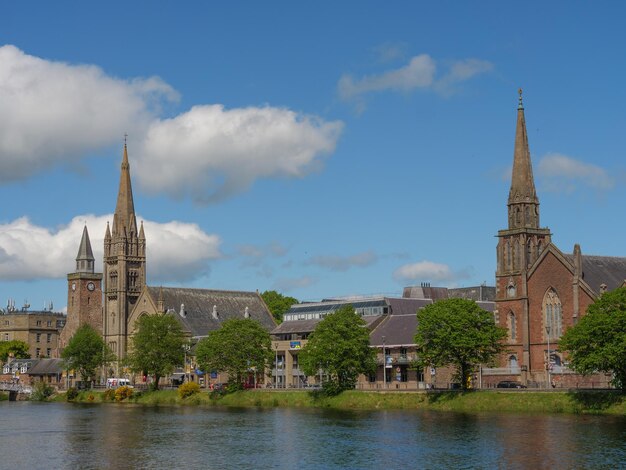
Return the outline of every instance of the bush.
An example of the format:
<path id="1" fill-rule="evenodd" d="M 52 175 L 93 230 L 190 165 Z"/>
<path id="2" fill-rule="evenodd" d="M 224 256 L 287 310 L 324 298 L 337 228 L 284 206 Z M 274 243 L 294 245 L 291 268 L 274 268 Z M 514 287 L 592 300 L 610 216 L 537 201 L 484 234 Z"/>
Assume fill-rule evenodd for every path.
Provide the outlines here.
<path id="1" fill-rule="evenodd" d="M 133 390 L 131 387 L 125 386 L 120 386 L 122 387 L 118 387 L 115 391 L 115 400 L 119 402 L 125 400 L 123 399 L 131 398 L 133 394 Z"/>
<path id="2" fill-rule="evenodd" d="M 69 401 L 76 399 L 79 393 L 77 389 L 73 387 L 71 387 L 67 390 L 66 395 L 66 400 Z"/>
<path id="3" fill-rule="evenodd" d="M 39 381 L 34 384 L 31 395 L 31 400 L 38 401 L 44 401 L 53 394 L 54 390 L 52 387 L 43 382 Z"/>
<path id="4" fill-rule="evenodd" d="M 103 400 L 109 401 L 113 401 L 115 398 L 115 393 L 116 393 L 114 389 L 108 389 L 104 392 L 103 396 Z"/>
<path id="5" fill-rule="evenodd" d="M 200 387 L 197 383 L 193 382 L 188 382 L 181 385 L 178 389 L 178 394 L 181 399 L 184 399 L 197 393 L 200 391 Z"/>

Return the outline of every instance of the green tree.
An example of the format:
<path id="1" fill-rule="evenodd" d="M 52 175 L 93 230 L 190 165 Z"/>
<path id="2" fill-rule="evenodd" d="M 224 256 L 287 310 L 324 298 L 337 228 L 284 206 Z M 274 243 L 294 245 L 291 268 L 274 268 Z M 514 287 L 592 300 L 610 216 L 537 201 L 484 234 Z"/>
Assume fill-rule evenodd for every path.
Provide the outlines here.
<path id="1" fill-rule="evenodd" d="M 283 321 L 283 316 L 286 311 L 288 311 L 291 306 L 300 302 L 293 297 L 285 296 L 273 290 L 263 292 L 261 296 L 274 317 L 279 323 Z"/>
<path id="2" fill-rule="evenodd" d="M 600 372 L 613 374 L 612 384 L 626 393 L 626 288 L 620 288 L 613 291 L 605 293 L 588 308 L 587 314 L 580 318 L 577 324 L 567 329 L 559 341 L 559 348 L 569 353 L 569 367 L 581 374 L 590 374 Z"/>
<path id="3" fill-rule="evenodd" d="M 270 335 L 259 322 L 251 319 L 231 319 L 224 322 L 218 330 L 211 331 L 206 338 L 200 340 L 196 347 L 195 353 L 197 362 L 200 368 L 205 371 L 216 371 L 228 373 L 230 383 L 235 387 L 240 387 L 252 369 L 261 373 L 269 366 L 272 356 Z"/>
<path id="4" fill-rule="evenodd" d="M 29 349 L 29 345 L 21 340 L 12 340 L 8 341 L 0 342 L 0 361 L 3 362 L 7 361 L 9 355 L 19 359 L 30 358 Z"/>
<path id="5" fill-rule="evenodd" d="M 324 389 L 327 394 L 332 395 L 338 394 L 355 386 L 359 374 L 371 373 L 376 368 L 375 351 L 370 347 L 369 336 L 369 331 L 364 320 L 354 312 L 354 307 L 348 305 L 327 316 L 317 326 L 299 355 L 299 360 L 303 370 L 308 375 L 316 375 L 321 368 L 329 377 L 329 381 L 324 384 Z"/>
<path id="6" fill-rule="evenodd" d="M 128 363 L 133 371 L 140 373 L 144 373 L 153 377 L 153 387 L 157 391 L 160 378 L 170 374 L 176 366 L 183 364 L 184 358 L 184 351 L 183 346 L 185 342 L 184 334 L 178 321 L 172 315 L 144 315 L 135 324 L 136 331 L 132 338 L 132 349 L 128 356 Z"/>
<path id="7" fill-rule="evenodd" d="M 95 380 L 97 369 L 107 363 L 115 360 L 115 356 L 106 345 L 99 333 L 91 326 L 86 324 L 79 327 L 66 346 L 63 350 L 62 355 L 66 368 L 76 370 L 80 375 L 82 380 L 88 380 L 90 384 Z"/>
<path id="8" fill-rule="evenodd" d="M 417 368 L 432 367 L 440 367 L 451 365 L 457 368 L 457 378 L 461 384 L 463 389 L 467 389 L 469 376 L 478 364 L 492 362 L 495 356 L 505 351 L 505 346 L 503 342 L 507 335 L 506 329 L 496 326 L 492 314 L 482 309 L 474 301 L 454 298 L 438 301 L 418 311 L 417 316 L 418 323 L 417 332 L 414 338 L 416 345 L 417 358 L 416 364 Z"/>

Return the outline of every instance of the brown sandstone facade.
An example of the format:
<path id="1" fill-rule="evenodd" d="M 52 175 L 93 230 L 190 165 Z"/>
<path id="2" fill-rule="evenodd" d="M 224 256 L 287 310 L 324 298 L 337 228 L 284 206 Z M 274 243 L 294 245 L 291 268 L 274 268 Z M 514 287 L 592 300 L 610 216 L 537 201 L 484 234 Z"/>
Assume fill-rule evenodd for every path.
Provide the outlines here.
<path id="1" fill-rule="evenodd" d="M 484 386 L 494 386 L 499 380 L 519 380 L 525 385 L 545 388 L 558 387 L 601 387 L 607 385 L 609 378 L 602 374 L 586 377 L 575 374 L 567 367 L 567 356 L 559 349 L 558 342 L 565 330 L 575 324 L 597 297 L 605 290 L 620 287 L 626 278 L 626 258 L 582 256 L 580 247 L 576 244 L 572 255 L 566 255 L 552 243 L 550 230 L 539 226 L 539 201 L 536 194 L 526 131 L 525 117 L 520 91 L 511 186 L 508 202 L 508 228 L 498 232 L 496 283 L 496 322 L 507 329 L 509 351 L 500 359 L 500 367 L 484 369 L 483 382 Z"/>

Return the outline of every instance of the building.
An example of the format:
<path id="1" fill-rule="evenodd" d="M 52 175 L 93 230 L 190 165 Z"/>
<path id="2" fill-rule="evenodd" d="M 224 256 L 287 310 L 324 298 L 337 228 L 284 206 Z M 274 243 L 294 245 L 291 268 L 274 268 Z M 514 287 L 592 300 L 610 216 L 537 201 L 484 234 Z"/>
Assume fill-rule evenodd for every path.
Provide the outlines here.
<path id="1" fill-rule="evenodd" d="M 56 357 L 58 352 L 59 340 L 60 333 L 66 322 L 66 317 L 63 313 L 53 312 L 50 306 L 50 310 L 34 311 L 29 310 L 30 306 L 26 303 L 19 311 L 15 307 L 11 300 L 6 309 L 0 309 L 0 341 L 20 340 L 28 344 L 31 358 Z"/>
<path id="2" fill-rule="evenodd" d="M 0 378 L 0 382 L 9 383 L 18 383 L 23 386 L 31 386 L 38 382 L 42 382 L 57 389 L 65 387 L 62 378 L 64 377 L 63 362 L 60 358 L 45 358 L 43 359 L 13 359 L 4 364 Z"/>
<path id="3" fill-rule="evenodd" d="M 59 348 L 59 355 L 80 326 L 87 324 L 94 328 L 98 333 L 102 334 L 102 274 L 93 272 L 95 260 L 93 253 L 87 228 L 85 225 L 76 259 L 76 271 L 67 275 L 68 285 L 67 320 L 60 335 Z"/>
<path id="4" fill-rule="evenodd" d="M 369 376 L 360 376 L 357 385 L 359 389 L 381 390 L 386 389 L 399 390 L 437 388 L 452 388 L 454 371 L 451 367 L 415 371 L 412 365 L 416 358 L 416 346 L 413 338 L 417 330 L 417 311 L 438 300 L 456 297 L 478 297 L 482 291 L 485 297 L 489 297 L 488 293 L 494 291 L 494 287 L 480 286 L 467 288 L 453 289 L 442 287 L 432 287 L 428 284 L 404 288 L 403 298 L 378 297 L 343 300 L 330 299 L 315 303 L 294 304 L 284 315 L 284 321 L 272 331 L 275 359 L 272 371 L 272 383 L 278 388 L 301 387 L 322 382 L 325 377 L 306 377 L 298 366 L 298 355 L 319 322 L 328 315 L 347 305 L 351 305 L 366 323 L 370 331 L 370 345 L 377 350 L 377 371 Z M 484 309 L 493 313 L 496 304 L 489 300 L 475 300 Z"/>
<path id="5" fill-rule="evenodd" d="M 203 382 L 202 373 L 197 370 L 193 353 L 193 346 L 201 339 L 207 336 L 209 332 L 219 329 L 224 321 L 237 318 L 249 318 L 257 321 L 269 331 L 277 327 L 274 319 L 258 292 L 230 291 L 175 287 L 156 287 L 144 286 L 129 320 L 128 332 L 131 337 L 135 330 L 135 324 L 144 315 L 164 314 L 173 316 L 180 324 L 184 333 L 191 343 L 192 348 L 187 356 L 187 363 L 184 370 L 178 372 L 179 378 L 186 373 L 188 380 Z M 227 378 L 215 372 L 211 373 L 206 383 L 227 382 Z"/>
<path id="6" fill-rule="evenodd" d="M 542 387 L 591 387 L 606 386 L 608 377 L 601 375 L 585 377 L 572 373 L 567 366 L 567 357 L 559 349 L 558 342 L 563 332 L 578 321 L 590 304 L 604 292 L 623 285 L 626 278 L 626 258 L 593 256 L 584 256 L 578 243 L 574 246 L 572 254 L 565 254 L 552 242 L 550 229 L 541 226 L 539 200 L 536 194 L 526 128 L 522 95 L 520 89 L 511 184 L 508 200 L 508 227 L 498 232 L 496 279 L 496 322 L 508 330 L 508 353 L 500 359 L 500 367 L 493 369 L 483 369 L 483 383 L 490 386 L 503 379 L 518 380 L 529 386 Z"/>
<path id="7" fill-rule="evenodd" d="M 103 307 L 103 337 L 105 342 L 117 357 L 121 359 L 126 356 L 128 335 L 129 318 L 143 288 L 146 284 L 146 241 L 144 233 L 143 224 L 138 228 L 135 214 L 127 147 L 125 142 L 124 147 L 116 208 L 111 229 L 107 223 L 104 241 L 103 288 L 104 300 Z"/>
<path id="8" fill-rule="evenodd" d="M 76 272 L 68 275 L 68 320 L 72 327 L 68 333 L 84 323 L 101 326 L 104 341 L 120 360 L 125 358 L 131 345 L 129 341 L 135 330 L 135 324 L 142 315 L 171 314 L 181 323 L 183 330 L 193 343 L 221 325 L 223 321 L 232 318 L 251 318 L 257 320 L 270 332 L 276 325 L 271 314 L 257 292 L 222 291 L 218 290 L 162 287 L 151 287 L 147 285 L 146 257 L 146 238 L 142 222 L 138 226 L 135 213 L 127 145 L 124 143 L 120 180 L 112 225 L 107 224 L 104 240 L 103 274 L 94 273 L 93 256 L 86 227 L 76 261 L 77 265 Z M 106 370 L 109 376 L 124 374 L 118 364 Z M 189 377 L 195 378 L 193 361 L 189 360 L 186 366 Z M 99 308 L 101 312 L 100 323 L 95 320 Z M 93 298 L 100 295 L 102 299 L 100 304 Z M 188 359 L 194 355 L 191 350 Z"/>

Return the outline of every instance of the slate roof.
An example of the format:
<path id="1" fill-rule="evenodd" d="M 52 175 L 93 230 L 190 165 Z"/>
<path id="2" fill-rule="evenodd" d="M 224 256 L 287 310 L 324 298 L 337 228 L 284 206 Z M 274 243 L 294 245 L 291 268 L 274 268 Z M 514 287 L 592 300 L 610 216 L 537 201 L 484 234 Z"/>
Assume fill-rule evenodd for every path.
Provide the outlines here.
<path id="1" fill-rule="evenodd" d="M 205 336 L 210 331 L 218 329 L 224 321 L 235 318 L 243 319 L 247 307 L 250 318 L 259 321 L 263 327 L 269 331 L 273 330 L 276 326 L 274 319 L 258 292 L 232 291 L 186 288 L 154 287 L 147 287 L 150 295 L 156 304 L 162 292 L 164 308 L 180 322 L 184 330 L 190 332 L 192 336 Z M 213 306 L 217 309 L 218 319 L 213 318 Z M 185 315 L 181 316 L 180 311 L 183 304 Z"/>
<path id="2" fill-rule="evenodd" d="M 390 313 L 394 315 L 399 315 L 410 314 L 414 316 L 416 315 L 418 309 L 425 307 L 425 306 L 433 303 L 433 299 L 421 298 L 386 298 L 386 300 L 391 309 Z"/>
<path id="3" fill-rule="evenodd" d="M 582 255 L 582 261 L 583 279 L 596 293 L 600 293 L 600 284 L 606 284 L 608 290 L 612 290 L 621 286 L 626 279 L 626 258 L 622 257 L 594 256 L 595 255 Z M 574 256 L 566 253 L 565 258 L 574 265 Z"/>
<path id="4" fill-rule="evenodd" d="M 382 346 L 382 338 L 385 337 L 385 344 L 388 346 L 405 346 L 414 344 L 414 337 L 417 327 L 417 317 L 414 312 L 413 314 L 390 315 L 370 334 L 370 344 L 373 346 Z"/>
<path id="5" fill-rule="evenodd" d="M 63 360 L 58 358 L 54 358 L 52 359 L 41 359 L 36 362 L 32 366 L 28 371 L 28 375 L 44 375 L 61 374 L 64 368 Z"/>

